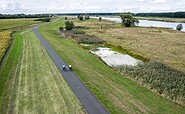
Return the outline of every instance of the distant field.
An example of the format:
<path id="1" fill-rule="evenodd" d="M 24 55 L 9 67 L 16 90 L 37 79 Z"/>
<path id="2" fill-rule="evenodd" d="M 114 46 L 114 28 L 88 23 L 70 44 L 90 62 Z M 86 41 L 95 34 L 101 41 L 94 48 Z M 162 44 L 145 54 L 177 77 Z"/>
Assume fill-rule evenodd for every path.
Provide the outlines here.
<path id="1" fill-rule="evenodd" d="M 32 18 L 30 19 L 0 19 L 0 30 L 5 29 L 10 29 L 16 27 L 24 26 L 32 24 L 37 24 L 41 22 L 36 21 L 32 21 L 36 19 Z"/>
<path id="2" fill-rule="evenodd" d="M 155 17 L 135 17 L 138 19 L 150 20 L 159 21 L 174 22 L 185 23 L 185 18 L 169 18 Z"/>
<path id="3" fill-rule="evenodd" d="M 1 61 L 6 51 L 9 46 L 11 39 L 11 32 L 9 31 L 4 31 L 2 32 L 1 30 L 0 35 L 0 61 Z"/>
<path id="4" fill-rule="evenodd" d="M 2 58 L 4 55 L 6 51 L 10 44 L 11 39 L 12 41 L 11 33 L 15 30 L 17 29 L 18 31 L 18 27 L 23 27 L 24 29 L 24 27 L 29 25 L 36 24 L 37 24 L 41 22 L 32 21 L 35 19 L 31 18 L 33 19 L 0 19 L 0 60 L 1 62 Z"/>
<path id="5" fill-rule="evenodd" d="M 72 65 L 75 72 L 85 84 L 110 112 L 114 114 L 125 113 L 136 113 L 140 114 L 147 113 L 160 113 L 177 114 L 181 114 L 185 112 L 185 108 L 177 105 L 174 103 L 154 93 L 137 83 L 121 75 L 116 71 L 109 67 L 105 64 L 97 57 L 89 53 L 89 51 L 84 49 L 76 43 L 73 39 L 69 38 L 64 38 L 57 35 L 56 32 L 59 26 L 62 26 L 64 22 L 64 19 L 61 19 L 47 25 L 42 26 L 40 29 L 41 34 L 45 37 L 48 42 L 67 63 Z M 99 28 L 101 27 L 97 24 L 99 23 L 90 23 L 87 30 L 93 30 L 88 28 L 94 27 Z M 115 25 L 109 23 L 109 27 Z M 85 23 L 87 22 L 81 22 L 81 25 Z M 93 21 L 97 20 L 90 20 Z"/>
<path id="6" fill-rule="evenodd" d="M 146 28 L 142 27 L 126 28 L 120 27 L 120 24 L 111 22 L 104 21 L 100 22 L 97 20 L 91 19 L 93 20 L 88 20 L 83 22 L 77 21 L 75 21 L 75 25 L 78 26 L 84 26 L 82 27 L 87 28 L 89 29 L 85 29 L 81 28 L 81 30 L 86 32 L 86 34 L 91 35 L 97 36 L 104 40 L 113 45 L 120 46 L 121 46 L 125 49 L 127 49 L 139 54 L 150 59 L 150 60 L 164 63 L 169 65 L 177 69 L 179 69 L 185 71 L 185 37 L 184 39 L 185 34 L 184 32 L 180 32 L 173 30 L 164 29 L 156 28 Z M 100 29 L 100 26 L 103 26 L 103 29 Z"/>
<path id="7" fill-rule="evenodd" d="M 61 113 L 78 114 L 85 113 L 85 112 L 81 105 L 79 101 L 68 85 L 62 77 L 60 73 L 49 56 L 40 42 L 36 36 L 30 29 L 19 34 L 17 32 L 15 37 L 22 41 L 22 57 L 19 58 L 18 64 L 11 68 L 8 73 L 10 78 L 7 80 L 8 84 L 5 88 L 3 92 L 4 97 L 1 97 L 1 111 L 5 113 L 26 114 L 39 114 L 37 113 L 51 114 L 60 112 Z M 6 78 L 5 73 L 6 69 L 0 73 L 1 78 L 3 78 L 3 73 Z"/>

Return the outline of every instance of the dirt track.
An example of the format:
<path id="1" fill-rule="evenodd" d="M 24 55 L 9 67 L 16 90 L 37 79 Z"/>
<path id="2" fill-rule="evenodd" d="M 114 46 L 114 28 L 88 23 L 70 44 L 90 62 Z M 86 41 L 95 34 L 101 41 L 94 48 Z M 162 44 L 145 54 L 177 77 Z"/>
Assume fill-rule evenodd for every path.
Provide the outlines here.
<path id="1" fill-rule="evenodd" d="M 65 80 L 66 80 L 69 85 L 76 95 L 86 110 L 89 114 L 109 114 L 109 112 L 101 103 L 91 92 L 83 83 L 74 72 L 67 70 L 68 71 L 63 71 L 62 68 L 62 64 L 66 64 L 65 63 L 62 59 L 55 51 L 47 42 L 42 36 L 39 32 L 38 30 L 39 26 L 33 28 L 33 30 L 39 39 L 50 56 L 54 62 L 57 67 L 63 75 Z M 67 64 L 66 65 L 67 67 Z"/>

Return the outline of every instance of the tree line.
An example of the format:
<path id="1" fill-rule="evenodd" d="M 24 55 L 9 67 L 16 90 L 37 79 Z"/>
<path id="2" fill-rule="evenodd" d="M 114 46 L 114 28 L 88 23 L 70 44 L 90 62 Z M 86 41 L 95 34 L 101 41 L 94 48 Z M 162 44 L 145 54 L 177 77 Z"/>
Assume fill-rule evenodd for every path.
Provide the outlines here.
<path id="1" fill-rule="evenodd" d="M 54 15 L 52 14 L 0 14 L 0 19 L 8 19 L 21 18 L 41 18 L 50 17 Z"/>
<path id="2" fill-rule="evenodd" d="M 161 17 L 174 18 L 185 18 L 185 12 L 168 12 L 164 13 L 140 13 L 134 14 L 134 16 L 138 16 L 147 17 Z"/>

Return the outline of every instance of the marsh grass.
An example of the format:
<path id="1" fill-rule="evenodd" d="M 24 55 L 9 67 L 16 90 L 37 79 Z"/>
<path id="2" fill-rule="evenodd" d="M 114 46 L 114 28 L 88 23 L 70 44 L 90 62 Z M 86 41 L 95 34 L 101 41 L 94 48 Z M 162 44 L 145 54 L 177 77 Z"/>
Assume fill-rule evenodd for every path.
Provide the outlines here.
<path id="1" fill-rule="evenodd" d="M 185 105 L 185 73 L 181 71 L 175 69 L 164 64 L 157 62 L 150 62 L 146 63 L 140 64 L 136 66 L 122 66 L 118 67 L 119 71 L 120 71 L 124 74 L 133 78 L 136 80 L 137 80 L 145 85 L 147 85 L 152 89 L 156 90 L 159 94 L 163 94 L 166 97 L 180 104 Z"/>

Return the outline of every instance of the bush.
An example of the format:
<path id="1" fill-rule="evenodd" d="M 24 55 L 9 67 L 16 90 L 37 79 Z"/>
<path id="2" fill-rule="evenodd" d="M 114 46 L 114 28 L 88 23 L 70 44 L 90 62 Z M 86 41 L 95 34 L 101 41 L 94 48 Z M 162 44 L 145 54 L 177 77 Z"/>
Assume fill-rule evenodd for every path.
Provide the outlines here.
<path id="1" fill-rule="evenodd" d="M 121 14 L 120 15 L 120 16 L 122 20 L 122 26 L 128 27 L 135 26 L 137 26 L 135 25 L 139 23 L 138 19 L 134 18 L 131 13 L 123 13 Z"/>
<path id="2" fill-rule="evenodd" d="M 90 17 L 91 16 L 87 15 L 85 17 L 86 21 L 88 19 L 90 19 Z"/>
<path id="3" fill-rule="evenodd" d="M 99 17 L 99 21 L 103 20 L 102 19 L 102 17 Z"/>
<path id="4" fill-rule="evenodd" d="M 183 29 L 183 25 L 182 24 L 178 24 L 176 28 L 176 30 L 181 31 Z"/>
<path id="5" fill-rule="evenodd" d="M 77 34 L 85 34 L 85 32 L 83 31 L 75 30 L 74 33 Z"/>
<path id="6" fill-rule="evenodd" d="M 67 20 L 67 17 L 65 17 L 65 20 Z"/>
<path id="7" fill-rule="evenodd" d="M 62 30 L 60 31 L 64 30 L 64 28 L 62 25 L 60 28 L 59 26 L 59 30 Z"/>
<path id="8" fill-rule="evenodd" d="M 39 21 L 46 22 L 50 22 L 51 20 L 52 19 L 48 17 L 46 18 L 35 19 L 34 21 Z"/>
<path id="9" fill-rule="evenodd" d="M 84 20 L 84 16 L 81 14 L 82 15 L 78 15 L 78 19 L 83 21 Z"/>
<path id="10" fill-rule="evenodd" d="M 66 21 L 65 24 L 65 29 L 68 30 L 73 30 L 71 29 L 75 28 L 75 26 L 73 22 L 71 21 Z"/>

